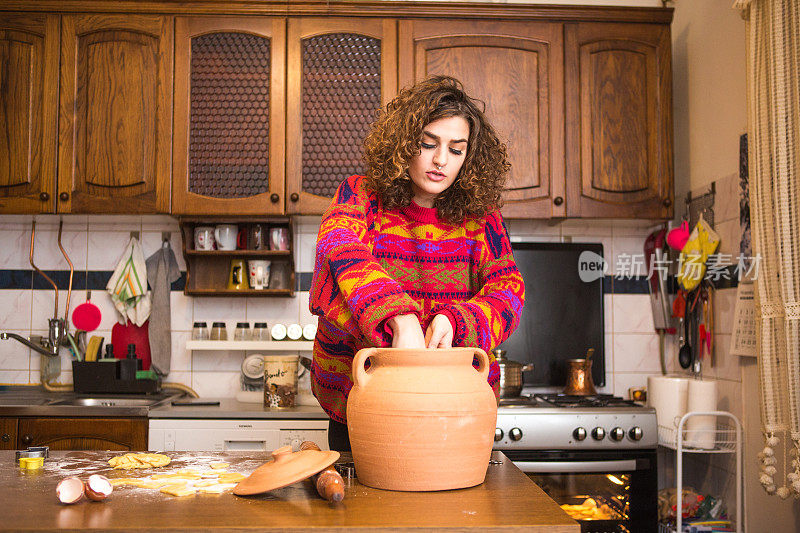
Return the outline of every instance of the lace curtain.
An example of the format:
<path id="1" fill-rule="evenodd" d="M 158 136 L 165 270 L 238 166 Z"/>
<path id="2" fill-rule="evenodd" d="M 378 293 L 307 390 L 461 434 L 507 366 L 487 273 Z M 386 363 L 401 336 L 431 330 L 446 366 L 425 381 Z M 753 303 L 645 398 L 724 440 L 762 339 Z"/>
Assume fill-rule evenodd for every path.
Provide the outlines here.
<path id="1" fill-rule="evenodd" d="M 761 258 L 756 287 L 758 358 L 761 383 L 761 408 L 765 447 L 758 455 L 761 467 L 760 482 L 767 492 L 785 498 L 791 496 L 800 497 L 800 342 L 800 0 L 737 0 L 734 4 L 748 21 L 748 104 L 751 226 L 754 250 Z"/>

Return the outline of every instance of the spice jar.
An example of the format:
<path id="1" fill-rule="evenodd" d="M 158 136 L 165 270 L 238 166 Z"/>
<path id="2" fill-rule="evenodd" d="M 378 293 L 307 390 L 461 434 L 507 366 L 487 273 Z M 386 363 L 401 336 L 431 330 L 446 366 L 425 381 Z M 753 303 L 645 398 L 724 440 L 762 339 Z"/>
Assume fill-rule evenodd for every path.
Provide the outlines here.
<path id="1" fill-rule="evenodd" d="M 211 340 L 227 340 L 227 333 L 226 326 L 224 322 L 213 322 L 210 336 Z"/>

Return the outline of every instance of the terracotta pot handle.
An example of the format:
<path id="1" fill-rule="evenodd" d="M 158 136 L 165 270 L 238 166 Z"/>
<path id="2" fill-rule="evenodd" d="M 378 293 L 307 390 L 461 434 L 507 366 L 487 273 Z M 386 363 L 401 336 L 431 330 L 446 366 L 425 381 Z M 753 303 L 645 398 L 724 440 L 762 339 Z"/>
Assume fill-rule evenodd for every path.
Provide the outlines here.
<path id="1" fill-rule="evenodd" d="M 474 348 L 474 355 L 478 357 L 479 362 L 479 366 L 477 370 L 481 375 L 481 377 L 485 380 L 487 379 L 489 371 L 489 360 L 488 356 L 485 351 L 479 348 Z"/>
<path id="2" fill-rule="evenodd" d="M 368 358 L 376 354 L 378 349 L 374 347 L 369 348 L 365 348 L 358 351 L 354 358 L 352 366 L 353 381 L 356 386 L 362 387 L 366 385 L 370 377 L 365 368 L 365 363 Z"/>

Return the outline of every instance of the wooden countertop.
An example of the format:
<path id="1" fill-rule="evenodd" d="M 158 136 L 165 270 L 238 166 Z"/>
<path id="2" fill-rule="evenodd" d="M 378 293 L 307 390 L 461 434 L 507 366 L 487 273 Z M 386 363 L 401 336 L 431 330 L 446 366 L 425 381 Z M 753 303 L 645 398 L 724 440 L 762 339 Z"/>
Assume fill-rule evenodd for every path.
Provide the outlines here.
<path id="1" fill-rule="evenodd" d="M 173 461 L 168 467 L 126 471 L 110 469 L 106 460 L 120 452 L 79 451 L 53 452 L 41 470 L 22 470 L 15 464 L 13 451 L 0 451 L 0 499 L 3 509 L 0 530 L 55 531 L 96 529 L 122 531 L 284 531 L 394 531 L 413 528 L 415 532 L 448 530 L 453 531 L 516 531 L 559 533 L 579 533 L 580 527 L 559 506 L 500 452 L 493 452 L 493 459 L 503 463 L 490 465 L 484 484 L 468 489 L 431 492 L 399 492 L 374 489 L 362 485 L 354 478 L 348 481 L 344 501 L 336 504 L 320 499 L 309 479 L 263 495 L 239 497 L 229 493 L 173 497 L 152 489 L 120 486 L 103 502 L 82 501 L 72 505 L 59 504 L 55 490 L 57 483 L 64 477 L 75 475 L 84 479 L 96 472 L 111 478 L 139 477 L 191 468 L 208 471 L 210 461 L 230 462 L 229 470 L 248 474 L 269 459 L 269 453 L 167 452 Z"/>

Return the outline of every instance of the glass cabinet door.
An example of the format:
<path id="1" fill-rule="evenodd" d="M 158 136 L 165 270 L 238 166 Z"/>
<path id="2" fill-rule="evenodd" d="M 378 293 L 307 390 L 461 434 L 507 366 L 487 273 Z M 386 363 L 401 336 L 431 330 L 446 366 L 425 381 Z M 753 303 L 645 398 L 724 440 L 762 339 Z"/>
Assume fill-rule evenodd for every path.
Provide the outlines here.
<path id="1" fill-rule="evenodd" d="M 176 22 L 175 141 L 173 168 L 173 214 L 282 214 L 284 202 L 284 86 L 285 20 L 281 18 L 260 17 L 256 18 L 178 18 Z"/>
<path id="2" fill-rule="evenodd" d="M 323 214 L 342 179 L 354 174 L 363 174 L 362 151 L 363 142 L 379 108 L 395 95 L 396 89 L 395 55 L 396 51 L 395 22 L 391 20 L 324 19 L 304 18 L 289 21 L 288 36 L 287 119 L 287 213 Z"/>

